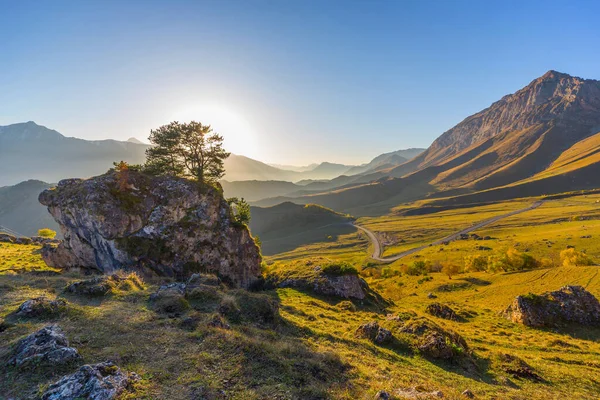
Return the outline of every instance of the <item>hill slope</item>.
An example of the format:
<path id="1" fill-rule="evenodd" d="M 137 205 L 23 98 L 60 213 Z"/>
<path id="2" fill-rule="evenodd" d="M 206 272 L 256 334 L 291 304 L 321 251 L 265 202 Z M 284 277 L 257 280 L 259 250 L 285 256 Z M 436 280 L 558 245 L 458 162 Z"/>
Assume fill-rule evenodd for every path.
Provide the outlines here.
<path id="1" fill-rule="evenodd" d="M 288 251 L 301 245 L 325 240 L 329 237 L 334 240 L 333 236 L 345 233 L 354 232 L 355 228 L 350 225 L 352 218 L 317 205 L 309 205 L 303 206 L 287 202 L 275 206 L 266 208 L 256 207 L 251 207 L 251 217 L 250 227 L 252 234 L 259 237 L 262 243 L 262 252 L 267 255 Z"/>
<path id="2" fill-rule="evenodd" d="M 14 186 L 0 187 L 0 225 L 7 227 L 24 235 L 31 236 L 37 234 L 38 229 L 48 227 L 58 232 L 59 228 L 57 224 L 48 212 L 45 207 L 38 202 L 38 196 L 44 190 L 54 186 L 40 181 L 32 180 L 20 183 Z"/>

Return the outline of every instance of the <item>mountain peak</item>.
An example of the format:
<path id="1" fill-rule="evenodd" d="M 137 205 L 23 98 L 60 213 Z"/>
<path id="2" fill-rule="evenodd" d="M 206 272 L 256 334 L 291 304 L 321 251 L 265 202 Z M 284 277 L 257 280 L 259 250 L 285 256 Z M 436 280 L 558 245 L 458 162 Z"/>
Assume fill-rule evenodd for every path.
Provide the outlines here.
<path id="1" fill-rule="evenodd" d="M 547 72 L 538 79 L 543 80 L 552 80 L 558 78 L 573 78 L 571 75 L 564 73 L 559 72 L 555 70 L 550 70 Z"/>

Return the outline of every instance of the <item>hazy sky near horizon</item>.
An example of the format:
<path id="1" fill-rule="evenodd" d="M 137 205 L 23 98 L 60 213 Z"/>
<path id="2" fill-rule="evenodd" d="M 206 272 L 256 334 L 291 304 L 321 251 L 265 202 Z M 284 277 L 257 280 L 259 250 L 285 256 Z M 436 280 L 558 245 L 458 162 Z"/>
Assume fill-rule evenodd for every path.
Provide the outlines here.
<path id="1" fill-rule="evenodd" d="M 403 148 L 428 146 L 435 138 L 461 120 L 522 87 L 551 68 L 585 78 L 600 79 L 600 3 L 595 1 L 359 1 L 343 0 L 101 1 L 0 1 L 0 125 L 32 120 L 67 135 L 93 140 L 110 138 L 124 140 L 133 136 L 145 141 L 151 129 L 175 120 L 197 120 L 208 123 L 225 136 L 228 150 L 267 162 L 300 165 L 324 160 L 358 165 L 379 154 Z"/>

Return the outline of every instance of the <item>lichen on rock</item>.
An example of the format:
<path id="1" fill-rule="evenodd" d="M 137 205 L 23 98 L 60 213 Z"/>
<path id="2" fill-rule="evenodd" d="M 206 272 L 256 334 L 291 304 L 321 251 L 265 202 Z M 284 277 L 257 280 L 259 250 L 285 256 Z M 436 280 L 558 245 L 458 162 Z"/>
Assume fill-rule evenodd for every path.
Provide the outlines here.
<path id="1" fill-rule="evenodd" d="M 108 400 L 114 399 L 130 387 L 132 383 L 140 379 L 137 374 L 125 372 L 111 362 L 105 362 L 92 365 L 84 365 L 75 373 L 64 377 L 57 382 L 49 386 L 41 397 L 42 400 L 81 399 Z"/>
<path id="2" fill-rule="evenodd" d="M 248 287 L 259 277 L 261 258 L 260 251 L 246 226 L 234 223 L 229 205 L 217 188 L 180 178 L 165 176 L 152 176 L 130 170 L 123 183 L 119 172 L 112 171 L 103 175 L 85 180 L 71 179 L 60 181 L 57 187 L 41 193 L 39 200 L 49 211 L 60 226 L 64 239 L 60 245 L 48 244 L 43 247 L 42 256 L 48 265 L 58 268 L 78 267 L 109 274 L 121 269 L 132 269 L 147 274 L 184 278 L 198 272 L 216 273 L 224 281 L 238 287 Z"/>
<path id="3" fill-rule="evenodd" d="M 504 312 L 504 316 L 511 321 L 533 327 L 556 327 L 565 324 L 574 323 L 587 326 L 600 326 L 600 302 L 590 293 L 580 286 L 565 286 L 558 290 L 538 295 L 532 294 L 517 296 Z"/>
<path id="4" fill-rule="evenodd" d="M 7 364 L 19 367 L 36 367 L 40 366 L 57 367 L 80 362 L 82 359 L 78 352 L 75 348 L 69 347 L 69 343 L 63 331 L 56 325 L 51 325 L 43 328 L 19 341 L 16 346 Z"/>

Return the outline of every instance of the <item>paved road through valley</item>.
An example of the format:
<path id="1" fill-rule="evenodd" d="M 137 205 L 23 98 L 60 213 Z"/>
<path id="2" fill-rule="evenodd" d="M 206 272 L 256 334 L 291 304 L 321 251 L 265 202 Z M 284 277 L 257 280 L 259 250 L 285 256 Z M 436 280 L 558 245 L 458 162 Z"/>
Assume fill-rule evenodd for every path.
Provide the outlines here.
<path id="1" fill-rule="evenodd" d="M 371 258 L 377 261 L 384 262 L 392 262 L 417 252 L 431 246 L 442 244 L 443 242 L 456 240 L 460 236 L 482 228 L 503 219 L 537 208 L 545 202 L 542 199 L 525 208 L 511 212 L 488 219 L 478 223 L 460 231 L 431 243 L 414 248 L 389 257 L 382 257 L 382 246 L 377 237 L 373 232 L 364 227 L 358 225 L 354 225 L 357 229 L 364 231 L 373 244 L 373 252 Z"/>

